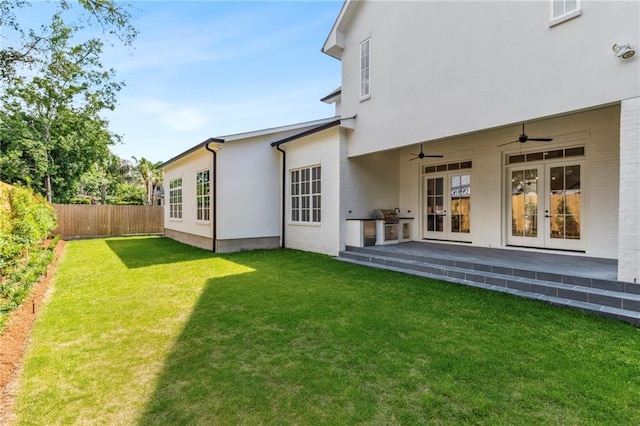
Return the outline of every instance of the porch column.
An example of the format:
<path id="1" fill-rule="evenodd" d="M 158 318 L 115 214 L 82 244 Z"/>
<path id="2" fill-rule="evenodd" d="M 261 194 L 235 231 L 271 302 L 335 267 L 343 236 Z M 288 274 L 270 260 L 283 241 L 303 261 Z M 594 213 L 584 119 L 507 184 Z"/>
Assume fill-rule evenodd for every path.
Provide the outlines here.
<path id="1" fill-rule="evenodd" d="M 637 97 L 621 101 L 620 131 L 619 219 L 618 254 L 618 280 L 630 282 L 640 282 L 640 97 Z"/>

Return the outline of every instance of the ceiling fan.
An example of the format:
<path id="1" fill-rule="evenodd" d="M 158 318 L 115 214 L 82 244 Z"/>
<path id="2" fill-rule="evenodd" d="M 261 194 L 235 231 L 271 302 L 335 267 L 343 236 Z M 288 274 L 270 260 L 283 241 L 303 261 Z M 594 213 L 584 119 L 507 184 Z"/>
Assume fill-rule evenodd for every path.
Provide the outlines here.
<path id="1" fill-rule="evenodd" d="M 498 145 L 498 147 L 504 146 L 509 144 L 518 142 L 520 143 L 524 143 L 528 141 L 549 142 L 553 140 L 553 138 L 531 138 L 526 135 L 524 128 L 524 122 L 522 125 L 522 133 L 517 140 Z"/>
<path id="2" fill-rule="evenodd" d="M 410 154 L 415 156 L 408 161 L 412 161 L 417 159 L 432 158 L 442 158 L 445 156 L 441 155 L 428 155 L 424 154 L 422 147 L 422 143 L 420 146 L 420 153 L 418 154 Z"/>

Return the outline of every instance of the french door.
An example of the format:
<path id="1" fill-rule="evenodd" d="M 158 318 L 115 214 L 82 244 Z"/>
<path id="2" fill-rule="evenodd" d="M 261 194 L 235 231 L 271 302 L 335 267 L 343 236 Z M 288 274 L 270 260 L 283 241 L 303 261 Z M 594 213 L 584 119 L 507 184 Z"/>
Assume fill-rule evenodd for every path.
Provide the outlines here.
<path id="1" fill-rule="evenodd" d="M 584 250 L 583 225 L 584 219 L 583 215 L 585 198 L 583 181 L 584 165 L 582 161 L 572 161 L 514 167 L 508 169 L 508 208 L 511 226 L 508 232 L 507 244 L 512 245 L 530 247 L 572 250 Z"/>
<path id="2" fill-rule="evenodd" d="M 471 177 L 470 173 L 455 172 L 451 173 L 433 175 L 429 174 L 423 177 L 423 237 L 429 239 L 437 239 L 455 241 L 471 241 Z"/>

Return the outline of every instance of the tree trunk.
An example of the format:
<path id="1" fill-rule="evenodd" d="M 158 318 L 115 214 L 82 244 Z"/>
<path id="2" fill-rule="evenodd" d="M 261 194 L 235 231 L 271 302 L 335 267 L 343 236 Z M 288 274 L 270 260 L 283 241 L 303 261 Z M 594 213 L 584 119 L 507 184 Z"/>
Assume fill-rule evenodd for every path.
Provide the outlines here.
<path id="1" fill-rule="evenodd" d="M 50 174 L 46 172 L 45 177 L 45 187 L 46 197 L 49 202 L 49 203 L 53 203 L 52 197 L 51 178 Z"/>
<path id="2" fill-rule="evenodd" d="M 148 182 L 147 195 L 148 193 L 147 200 L 147 205 L 150 206 L 152 205 L 153 193 L 153 187 L 152 182 L 150 179 Z"/>

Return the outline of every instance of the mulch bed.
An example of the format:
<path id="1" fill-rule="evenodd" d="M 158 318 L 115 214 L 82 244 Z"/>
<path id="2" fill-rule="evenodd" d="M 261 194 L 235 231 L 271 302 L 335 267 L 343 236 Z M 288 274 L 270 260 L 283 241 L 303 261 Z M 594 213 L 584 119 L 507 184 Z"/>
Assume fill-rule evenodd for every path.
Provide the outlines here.
<path id="1" fill-rule="evenodd" d="M 7 425 L 15 422 L 13 410 L 17 388 L 17 381 L 21 367 L 22 360 L 31 328 L 45 299 L 55 270 L 64 248 L 64 241 L 60 240 L 54 249 L 55 257 L 52 263 L 48 268 L 44 277 L 32 288 L 29 296 L 18 309 L 9 314 L 9 317 L 0 335 L 0 425 Z"/>

